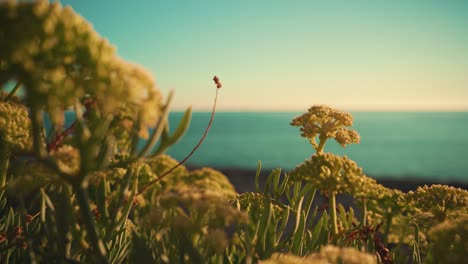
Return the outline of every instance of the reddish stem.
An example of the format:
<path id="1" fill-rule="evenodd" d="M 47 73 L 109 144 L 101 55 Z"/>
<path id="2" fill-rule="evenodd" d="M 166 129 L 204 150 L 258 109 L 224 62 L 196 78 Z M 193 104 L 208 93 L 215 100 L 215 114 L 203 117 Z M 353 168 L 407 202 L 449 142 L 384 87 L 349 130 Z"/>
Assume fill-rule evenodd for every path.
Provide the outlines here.
<path id="1" fill-rule="evenodd" d="M 202 137 L 197 144 L 187 156 L 176 165 L 164 173 L 156 179 L 153 180 L 146 184 L 137 194 L 138 195 L 142 194 L 142 193 L 152 185 L 156 183 L 168 175 L 177 168 L 182 165 L 192 156 L 202 143 L 205 139 L 208 133 L 213 121 L 216 109 L 217 100 L 218 96 L 218 91 L 221 86 L 221 84 L 216 76 L 215 76 L 214 80 L 216 85 L 217 85 L 216 93 L 212 110 L 211 117 L 209 121 L 208 125 Z"/>
<path id="2" fill-rule="evenodd" d="M 78 123 L 78 120 L 75 120 L 69 127 L 60 133 L 57 134 L 52 141 L 48 143 L 46 147 L 48 152 L 54 151 L 54 150 L 58 149 L 59 146 L 65 137 L 73 133 L 73 132 L 75 128 Z M 91 106 L 95 104 L 96 100 L 94 99 L 86 99 L 83 104 L 86 108 L 86 112 L 82 115 L 86 118 L 87 112 Z"/>

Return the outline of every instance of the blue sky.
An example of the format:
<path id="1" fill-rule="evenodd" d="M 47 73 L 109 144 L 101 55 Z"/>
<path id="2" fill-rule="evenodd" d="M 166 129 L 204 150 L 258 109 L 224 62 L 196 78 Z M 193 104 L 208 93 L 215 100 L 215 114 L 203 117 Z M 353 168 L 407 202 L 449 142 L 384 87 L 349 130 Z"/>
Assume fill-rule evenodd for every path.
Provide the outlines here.
<path id="1" fill-rule="evenodd" d="M 235 111 L 302 111 L 314 104 L 325 104 L 349 110 L 434 111 L 468 111 L 468 14 L 468 1 L 358 1 L 260 1 L 187 1 L 104 1 L 76 0 L 61 2 L 72 7 L 93 24 L 94 28 L 118 48 L 118 52 L 124 59 L 141 64 L 154 74 L 158 88 L 167 93 L 171 88 L 176 90 L 173 106 L 177 111 L 191 105 L 195 111 L 210 110 L 214 95 L 213 75 L 218 75 L 224 85 L 219 98 L 219 109 Z"/>

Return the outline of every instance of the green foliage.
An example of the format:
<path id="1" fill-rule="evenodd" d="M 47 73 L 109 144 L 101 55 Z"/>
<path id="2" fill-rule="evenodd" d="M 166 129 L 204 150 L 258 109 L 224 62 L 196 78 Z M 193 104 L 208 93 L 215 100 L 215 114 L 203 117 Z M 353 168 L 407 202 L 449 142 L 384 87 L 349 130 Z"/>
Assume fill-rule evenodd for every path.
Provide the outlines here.
<path id="1" fill-rule="evenodd" d="M 294 119 L 291 124 L 300 127 L 301 135 L 309 140 L 315 151 L 311 157 L 287 174 L 276 168 L 269 175 L 264 186 L 259 186 L 260 162 L 255 177 L 256 192 L 238 194 L 225 175 L 211 167 L 191 171 L 163 152 L 179 141 L 189 127 L 192 109 L 187 109 L 175 130 L 171 132 L 168 119 L 172 93 L 163 101 L 149 73 L 138 66 L 125 62 L 116 55 L 114 47 L 96 33 L 89 24 L 69 7 L 62 8 L 59 3 L 6 1 L 0 4 L 0 86 L 16 80 L 16 87 L 9 93 L 0 94 L 0 262 L 7 263 L 255 263 L 405 263 L 461 263 L 467 244 L 468 191 L 440 185 L 425 186 L 407 194 L 386 188 L 362 173 L 362 169 L 348 157 L 324 152 L 326 141 L 331 138 L 343 146 L 360 141 L 359 134 L 350 128 L 353 122 L 351 114 L 325 106 L 313 106 L 304 114 Z M 351 195 L 355 206 L 346 208 L 339 201 L 338 194 Z M 69 127 L 65 127 L 65 111 L 74 111 L 76 118 Z M 216 88 L 222 88 L 219 79 L 214 77 Z M 15 97 L 17 90 L 22 90 L 24 98 Z M 44 116 L 50 117 L 50 123 L 45 122 Z"/>

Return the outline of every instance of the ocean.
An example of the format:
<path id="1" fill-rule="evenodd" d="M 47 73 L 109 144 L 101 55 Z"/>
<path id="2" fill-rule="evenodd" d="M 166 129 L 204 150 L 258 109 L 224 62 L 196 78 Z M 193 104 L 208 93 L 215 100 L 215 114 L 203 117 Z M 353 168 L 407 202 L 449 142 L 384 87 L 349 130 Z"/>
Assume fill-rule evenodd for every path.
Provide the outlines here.
<path id="1" fill-rule="evenodd" d="M 361 134 L 361 143 L 343 148 L 332 140 L 326 144 L 325 151 L 347 156 L 363 168 L 364 173 L 376 178 L 391 178 L 404 179 L 408 178 L 435 181 L 454 181 L 468 184 L 468 113 L 434 112 L 355 112 L 353 128 Z M 208 166 L 216 168 L 232 168 L 255 169 L 260 160 L 264 169 L 281 168 L 288 171 L 311 156 L 314 151 L 307 139 L 300 137 L 299 129 L 289 125 L 290 121 L 302 113 L 248 112 L 218 112 L 205 141 L 187 163 L 194 166 Z M 210 113 L 194 112 L 192 118 L 190 128 L 182 140 L 166 153 L 179 160 L 185 157 L 200 139 L 209 121 Z M 179 112 L 170 113 L 169 121 L 174 130 L 183 114 Z"/>

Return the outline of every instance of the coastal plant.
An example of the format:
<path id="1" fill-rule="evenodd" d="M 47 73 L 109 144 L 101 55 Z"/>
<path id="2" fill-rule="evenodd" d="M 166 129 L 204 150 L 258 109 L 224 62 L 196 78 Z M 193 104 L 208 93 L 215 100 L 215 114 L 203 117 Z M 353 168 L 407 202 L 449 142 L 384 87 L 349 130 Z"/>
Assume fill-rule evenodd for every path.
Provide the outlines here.
<path id="1" fill-rule="evenodd" d="M 179 124 L 171 131 L 168 119 L 173 93 L 163 96 L 155 85 L 151 74 L 140 66 L 125 61 L 117 55 L 115 47 L 99 35 L 85 19 L 75 13 L 72 8 L 45 1 L 3 1 L 0 5 L 0 263 L 327 263 L 460 263 L 467 245 L 468 191 L 442 185 L 425 186 L 407 193 L 385 187 L 363 173 L 363 169 L 347 156 L 341 156 L 325 151 L 326 144 L 331 138 L 343 146 L 360 143 L 360 136 L 353 128 L 352 114 L 323 105 L 313 106 L 291 122 L 310 143 L 313 149 L 311 157 L 288 173 L 276 168 L 267 175 L 264 186 L 260 186 L 261 162 L 256 170 L 254 192 L 238 193 L 223 172 L 210 168 L 189 169 L 184 165 L 206 138 L 214 118 L 218 93 L 222 85 L 217 75 L 213 78 L 216 94 L 210 119 L 202 137 L 186 157 L 179 161 L 164 153 L 179 141 L 190 126 L 191 108 L 184 112 Z M 352 198 L 353 206 L 345 207 L 338 199 L 344 195 Z"/>

